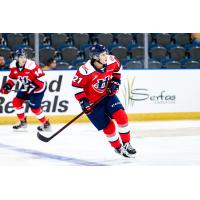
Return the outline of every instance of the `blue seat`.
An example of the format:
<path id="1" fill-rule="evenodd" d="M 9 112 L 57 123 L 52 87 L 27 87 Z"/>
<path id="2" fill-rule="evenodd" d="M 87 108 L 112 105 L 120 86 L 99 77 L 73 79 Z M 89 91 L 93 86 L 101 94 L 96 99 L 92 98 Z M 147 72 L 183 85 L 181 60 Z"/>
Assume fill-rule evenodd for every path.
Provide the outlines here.
<path id="1" fill-rule="evenodd" d="M 103 45 L 107 47 L 109 45 L 113 43 L 113 38 L 114 38 L 112 33 L 99 33 L 98 35 L 97 33 L 96 39 L 98 43 Z"/>
<path id="2" fill-rule="evenodd" d="M 165 46 L 166 48 L 166 46 L 171 44 L 171 35 L 168 33 L 158 33 L 154 36 L 156 44 L 160 46 Z"/>
<path id="3" fill-rule="evenodd" d="M 108 47 L 109 51 L 112 55 L 116 56 L 117 60 L 118 58 L 120 62 L 121 61 L 126 58 L 127 58 L 127 54 L 128 50 L 126 47 L 119 45 L 115 44 L 117 45 L 109 45 Z"/>
<path id="4" fill-rule="evenodd" d="M 92 45 L 90 44 L 85 44 L 80 47 L 80 51 L 82 54 L 85 60 L 89 59 L 89 50 Z"/>
<path id="5" fill-rule="evenodd" d="M 7 35 L 7 45 L 10 49 L 14 49 L 13 48 L 15 45 L 24 44 L 23 38 L 24 40 L 23 34 L 19 33 L 11 33 Z"/>
<path id="6" fill-rule="evenodd" d="M 69 69 L 70 64 L 66 62 L 61 61 L 59 62 L 58 62 L 55 69 L 53 70 L 65 70 Z"/>
<path id="7" fill-rule="evenodd" d="M 189 51 L 189 57 L 193 60 L 198 60 L 196 61 L 200 60 L 200 47 L 198 46 L 194 46 L 190 48 L 189 47 L 188 53 Z"/>
<path id="8" fill-rule="evenodd" d="M 130 53 L 131 58 L 133 58 L 139 60 L 143 60 L 144 58 L 144 47 L 139 45 L 129 45 L 128 50 L 129 55 Z"/>
<path id="9" fill-rule="evenodd" d="M 150 58 L 155 59 L 153 60 L 157 60 L 159 61 L 163 59 L 167 56 L 167 49 L 164 47 L 160 46 L 157 46 L 150 48 L 149 55 L 150 53 Z"/>
<path id="10" fill-rule="evenodd" d="M 55 49 L 52 47 L 46 46 L 48 47 L 44 47 L 39 50 L 39 54 L 40 62 L 44 63 L 45 64 L 46 64 L 48 59 L 56 57 L 55 56 Z"/>
<path id="11" fill-rule="evenodd" d="M 35 35 L 32 33 L 31 32 L 28 36 L 28 46 L 29 46 L 34 49 L 35 47 Z M 39 36 L 39 45 L 45 44 L 44 43 L 44 41 L 45 37 L 43 33 L 40 33 Z"/>
<path id="12" fill-rule="evenodd" d="M 179 61 L 171 59 L 166 59 L 168 58 L 162 60 L 162 62 L 163 68 L 172 69 L 177 69 L 181 68 L 181 63 Z"/>
<path id="13" fill-rule="evenodd" d="M 117 39 L 117 43 L 122 46 L 125 46 L 127 49 L 130 44 L 133 44 L 133 38 L 131 33 L 119 33 L 114 37 Z"/>
<path id="14" fill-rule="evenodd" d="M 142 61 L 141 60 L 131 59 L 124 59 L 122 63 L 123 67 L 123 68 L 128 69 L 140 69 L 144 68 L 144 65 Z"/>
<path id="15" fill-rule="evenodd" d="M 72 61 L 77 58 L 78 54 L 78 49 L 76 47 L 72 46 L 70 46 L 62 48 L 61 52 L 61 56 L 63 61 L 69 63 L 70 65 Z"/>
<path id="16" fill-rule="evenodd" d="M 60 52 L 60 50 L 61 52 L 63 48 L 72 47 L 73 47 L 73 45 L 67 44 L 63 44 L 65 43 L 61 44 L 60 45 L 57 50 Z"/>
<path id="17" fill-rule="evenodd" d="M 0 55 L 2 55 L 3 56 L 5 60 L 9 60 L 12 59 L 12 53 L 11 49 L 3 45 L 3 46 L 0 47 Z"/>
<path id="18" fill-rule="evenodd" d="M 72 36 L 73 46 L 74 46 L 78 49 L 80 49 L 81 45 L 85 44 L 89 44 L 89 34 L 87 33 L 73 33 Z"/>
<path id="19" fill-rule="evenodd" d="M 191 41 L 190 34 L 188 33 L 174 33 L 173 37 L 174 43 L 181 46 L 185 46 L 187 44 L 191 43 Z"/>
<path id="20" fill-rule="evenodd" d="M 168 47 L 168 51 L 171 59 L 174 60 L 179 61 L 185 58 L 186 54 L 185 48 L 183 46 L 177 45 L 172 45 Z"/>
<path id="21" fill-rule="evenodd" d="M 185 58 L 187 59 L 183 59 L 181 62 L 182 68 L 191 69 L 193 69 L 200 68 L 200 62 L 196 60 L 192 60 L 191 58 Z"/>
<path id="22" fill-rule="evenodd" d="M 71 69 L 76 69 L 82 65 L 86 63 L 86 60 L 82 59 L 76 59 L 72 61 L 71 64 Z"/>
<path id="23" fill-rule="evenodd" d="M 149 59 L 148 62 L 148 68 L 151 69 L 158 69 L 162 68 L 162 63 L 158 61 L 153 59 Z"/>
<path id="24" fill-rule="evenodd" d="M 144 33 L 137 33 L 133 36 L 135 36 L 136 45 L 137 44 L 141 46 L 145 45 L 144 44 Z M 148 34 L 148 43 L 151 44 L 152 42 L 152 38 L 151 34 Z"/>
<path id="25" fill-rule="evenodd" d="M 58 49 L 59 48 L 61 44 L 66 44 L 66 43 L 68 39 L 67 35 L 64 33 L 53 33 L 53 35 L 52 33 L 50 37 L 51 41 L 51 45 L 56 49 Z"/>

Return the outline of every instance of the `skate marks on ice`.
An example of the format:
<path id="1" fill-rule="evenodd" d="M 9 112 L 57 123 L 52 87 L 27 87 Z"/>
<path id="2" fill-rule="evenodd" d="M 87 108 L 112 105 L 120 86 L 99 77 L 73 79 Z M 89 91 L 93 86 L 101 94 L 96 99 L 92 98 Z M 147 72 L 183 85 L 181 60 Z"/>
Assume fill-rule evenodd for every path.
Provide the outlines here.
<path id="1" fill-rule="evenodd" d="M 28 128 L 28 133 L 13 133 L 10 126 L 0 126 L 0 165 L 40 165 L 84 166 L 118 166 L 169 165 L 200 165 L 200 121 L 190 122 L 182 121 L 184 122 L 170 122 L 154 123 L 150 122 L 142 123 L 131 123 L 130 125 L 132 132 L 132 146 L 136 149 L 137 153 L 134 158 L 125 158 L 115 153 L 108 143 L 106 139 L 102 133 L 95 130 L 91 124 L 74 124 L 61 133 L 48 143 L 41 142 L 37 137 L 36 125 L 30 125 Z M 54 131 L 59 129 L 62 125 L 53 125 Z"/>
<path id="2" fill-rule="evenodd" d="M 37 156 L 35 157 L 46 159 L 50 159 L 58 161 L 63 161 L 69 163 L 71 163 L 75 165 L 92 166 L 106 166 L 106 165 L 101 163 L 89 161 L 79 159 L 71 157 L 64 156 L 53 154 L 43 152 L 35 150 L 22 148 L 10 145 L 0 143 L 0 148 L 1 148 L 17 152 L 23 154 L 27 154 L 33 156 Z"/>
<path id="3" fill-rule="evenodd" d="M 82 127 L 82 131 L 77 133 L 77 127 L 68 130 L 62 133 L 58 136 L 48 143 L 44 143 L 37 138 L 37 132 L 35 129 L 36 125 L 29 125 L 26 132 L 13 132 L 10 126 L 1 126 L 0 143 L 0 165 L 49 165 L 90 166 L 101 166 L 120 165 L 131 164 L 132 162 L 130 158 L 125 158 L 120 155 L 116 154 L 107 142 L 106 138 L 100 133 L 90 129 L 84 127 L 87 124 L 77 126 Z M 58 128 L 63 125 L 56 125 L 55 129 L 59 129 Z"/>

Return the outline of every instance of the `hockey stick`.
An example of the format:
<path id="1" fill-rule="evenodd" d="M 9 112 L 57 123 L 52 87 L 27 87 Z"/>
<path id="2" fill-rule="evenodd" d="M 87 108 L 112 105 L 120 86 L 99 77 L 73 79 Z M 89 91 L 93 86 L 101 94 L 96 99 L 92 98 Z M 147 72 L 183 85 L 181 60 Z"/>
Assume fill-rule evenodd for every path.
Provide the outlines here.
<path id="1" fill-rule="evenodd" d="M 9 91 L 18 92 L 21 90 L 16 90 L 15 91 L 14 89 Z M 3 94 L 1 89 L 0 88 L 0 93 L 2 93 Z"/>
<path id="2" fill-rule="evenodd" d="M 17 92 L 22 91 L 18 89 L 19 90 L 14 89 L 10 91 Z"/>
<path id="3" fill-rule="evenodd" d="M 37 132 L 37 136 L 40 140 L 44 142 L 48 142 L 61 132 L 76 120 L 81 117 L 84 113 L 85 112 L 82 112 L 79 114 L 74 118 L 66 124 L 64 126 L 51 136 L 50 137 L 46 137 L 39 132 Z M 104 99 L 109 95 L 106 95 L 104 96 L 97 101 L 92 105 L 92 109 L 93 108 Z"/>

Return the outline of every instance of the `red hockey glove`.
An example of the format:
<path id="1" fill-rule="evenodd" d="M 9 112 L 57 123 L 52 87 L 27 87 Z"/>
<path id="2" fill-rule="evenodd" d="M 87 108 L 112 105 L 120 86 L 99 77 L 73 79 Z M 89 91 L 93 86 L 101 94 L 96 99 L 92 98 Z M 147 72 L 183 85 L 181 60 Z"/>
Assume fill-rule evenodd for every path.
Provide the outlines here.
<path id="1" fill-rule="evenodd" d="M 11 91 L 12 87 L 12 85 L 8 83 L 4 84 L 4 86 L 0 89 L 2 90 L 0 90 L 2 94 L 7 94 Z"/>
<path id="2" fill-rule="evenodd" d="M 87 98 L 82 98 L 79 102 L 83 111 L 85 112 L 83 113 L 90 114 L 91 114 L 93 110 Z"/>
<path id="3" fill-rule="evenodd" d="M 110 82 L 108 86 L 108 92 L 109 96 L 113 96 L 114 95 L 118 92 L 121 81 L 121 80 L 114 77 L 113 77 Z"/>

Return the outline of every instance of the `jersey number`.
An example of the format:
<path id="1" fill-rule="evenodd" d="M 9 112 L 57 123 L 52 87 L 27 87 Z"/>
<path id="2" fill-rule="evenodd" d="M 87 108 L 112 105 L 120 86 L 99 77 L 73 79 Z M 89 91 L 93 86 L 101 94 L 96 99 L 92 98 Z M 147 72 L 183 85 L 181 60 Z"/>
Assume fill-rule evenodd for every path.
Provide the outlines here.
<path id="1" fill-rule="evenodd" d="M 77 82 L 79 84 L 82 80 L 82 78 L 81 78 L 76 75 L 75 75 L 73 79 L 73 82 Z"/>
<path id="2" fill-rule="evenodd" d="M 37 71 L 35 71 L 35 73 L 37 77 L 41 74 L 42 74 L 42 71 L 39 67 Z"/>

